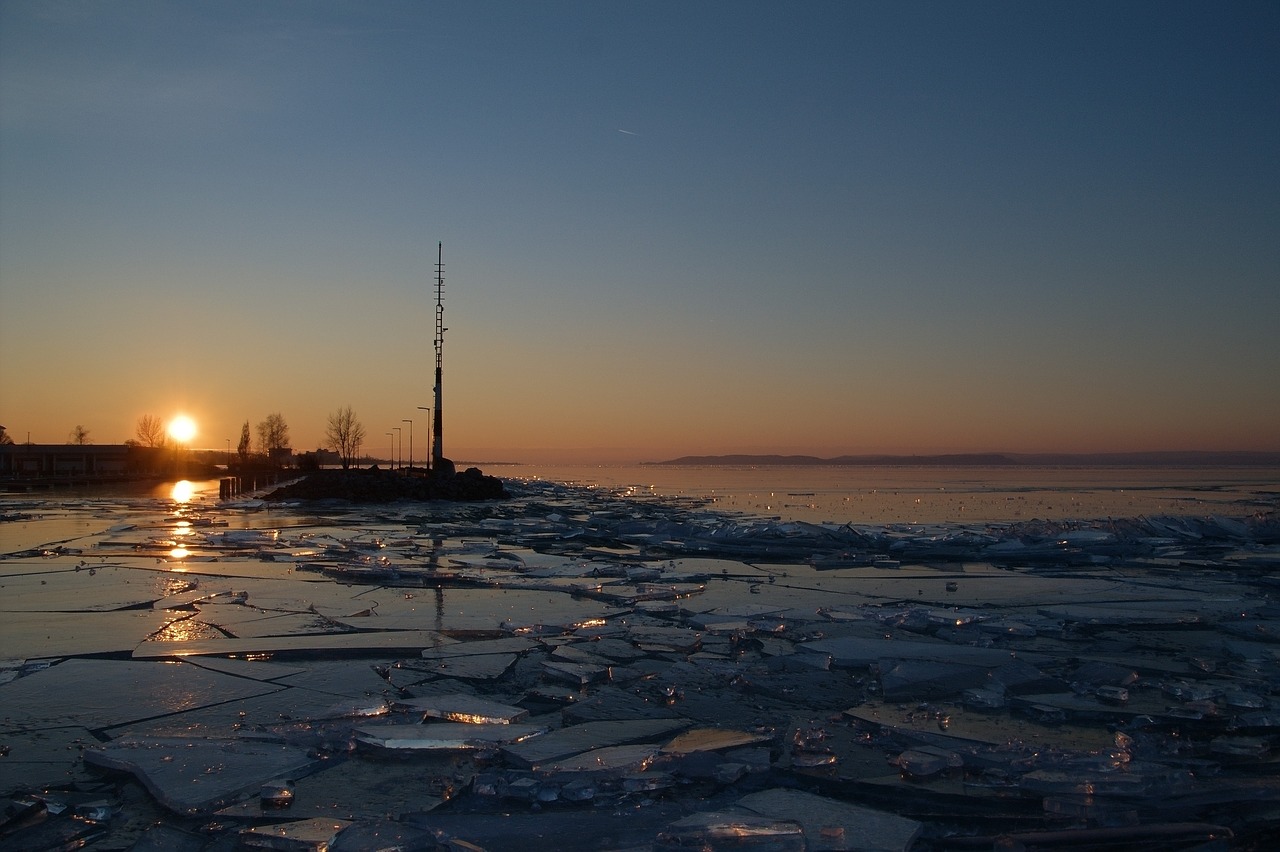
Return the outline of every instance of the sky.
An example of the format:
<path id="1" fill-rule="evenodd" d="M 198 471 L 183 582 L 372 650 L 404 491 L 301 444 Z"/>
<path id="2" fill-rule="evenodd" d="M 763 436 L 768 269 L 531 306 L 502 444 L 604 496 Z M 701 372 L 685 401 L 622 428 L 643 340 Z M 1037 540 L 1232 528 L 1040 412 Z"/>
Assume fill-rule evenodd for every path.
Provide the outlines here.
<path id="1" fill-rule="evenodd" d="M 1272 2 L 667 2 L 370 2 L 5 0 L 0 5 L 0 422 L 16 440 L 61 444 L 78 425 L 98 444 L 132 439 L 141 416 L 194 418 L 197 447 L 236 446 L 242 424 L 282 414 L 295 450 L 321 447 L 329 415 L 349 404 L 366 430 L 366 451 L 387 455 L 394 440 L 423 457 L 433 397 L 436 247 L 444 257 L 443 452 L 454 459 L 541 462 L 649 461 L 705 453 L 893 453 L 1280 449 L 1280 6 Z"/>

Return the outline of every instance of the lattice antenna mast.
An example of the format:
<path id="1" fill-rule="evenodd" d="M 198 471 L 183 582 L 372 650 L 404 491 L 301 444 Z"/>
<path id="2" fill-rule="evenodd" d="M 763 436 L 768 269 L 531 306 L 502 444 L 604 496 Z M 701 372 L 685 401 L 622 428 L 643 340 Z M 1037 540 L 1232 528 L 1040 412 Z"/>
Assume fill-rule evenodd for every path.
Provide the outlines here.
<path id="1" fill-rule="evenodd" d="M 442 243 L 438 243 L 438 260 L 436 266 L 436 293 L 434 349 L 435 353 L 435 378 L 434 393 L 432 466 L 437 471 L 442 471 L 443 450 L 442 437 L 442 358 L 443 336 L 446 329 L 443 324 L 443 307 L 442 300 L 444 285 L 442 254 Z"/>

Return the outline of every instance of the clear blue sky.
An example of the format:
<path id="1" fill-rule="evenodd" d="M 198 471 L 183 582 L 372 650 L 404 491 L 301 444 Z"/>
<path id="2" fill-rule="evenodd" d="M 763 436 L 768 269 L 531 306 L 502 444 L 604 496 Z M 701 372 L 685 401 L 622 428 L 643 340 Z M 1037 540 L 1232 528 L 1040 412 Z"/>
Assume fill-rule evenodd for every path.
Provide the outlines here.
<path id="1" fill-rule="evenodd" d="M 654 459 L 695 452 L 888 452 L 1280 448 L 1280 6 L 1273 2 L 805 2 L 5 2 L 0 5 L 0 420 L 17 439 L 60 443 L 79 424 L 100 444 L 131 438 L 140 415 L 196 417 L 199 445 L 219 447 L 272 412 L 284 414 L 297 449 L 319 446 L 328 413 L 352 404 L 378 453 L 392 427 L 414 418 L 416 457 L 423 454 L 432 383 L 433 281 L 437 241 L 445 245 L 445 453 L 460 459 Z"/>

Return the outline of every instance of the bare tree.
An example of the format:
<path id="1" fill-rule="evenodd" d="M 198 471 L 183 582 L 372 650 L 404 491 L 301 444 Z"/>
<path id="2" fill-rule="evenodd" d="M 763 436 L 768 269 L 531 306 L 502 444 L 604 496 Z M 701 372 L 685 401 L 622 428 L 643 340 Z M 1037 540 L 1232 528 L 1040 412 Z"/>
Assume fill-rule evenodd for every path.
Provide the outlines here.
<path id="1" fill-rule="evenodd" d="M 10 445 L 14 444 L 12 437 L 8 434 L 4 426 L 0 426 L 0 445 Z"/>
<path id="2" fill-rule="evenodd" d="M 326 430 L 326 438 L 327 446 L 340 455 L 343 468 L 348 469 L 353 461 L 357 458 L 365 436 L 364 427 L 357 418 L 352 408 L 348 405 L 329 415 Z"/>
<path id="3" fill-rule="evenodd" d="M 148 447 L 159 447 L 164 445 L 165 428 L 160 418 L 154 415 L 148 414 L 139 418 L 135 432 L 139 444 Z"/>
<path id="4" fill-rule="evenodd" d="M 289 429 L 282 415 L 277 412 L 269 415 L 256 426 L 261 451 L 268 454 L 275 450 L 289 447 Z"/>
<path id="5" fill-rule="evenodd" d="M 81 425 L 77 424 L 69 434 L 68 443 L 76 445 L 86 445 L 91 443 L 89 430 Z"/>

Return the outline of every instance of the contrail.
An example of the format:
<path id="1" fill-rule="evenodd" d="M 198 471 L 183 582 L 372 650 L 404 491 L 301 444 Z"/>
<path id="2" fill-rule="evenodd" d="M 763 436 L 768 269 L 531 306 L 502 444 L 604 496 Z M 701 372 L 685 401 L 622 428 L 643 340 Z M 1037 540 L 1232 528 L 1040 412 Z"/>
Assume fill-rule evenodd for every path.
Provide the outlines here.
<path id="1" fill-rule="evenodd" d="M 629 135 L 640 135 L 637 133 L 632 131 L 619 128 L 617 132 L 623 133 Z"/>

